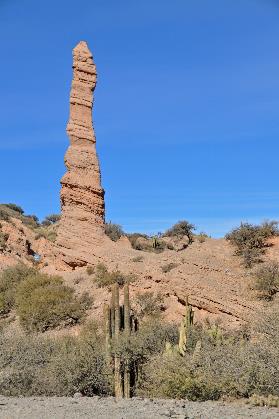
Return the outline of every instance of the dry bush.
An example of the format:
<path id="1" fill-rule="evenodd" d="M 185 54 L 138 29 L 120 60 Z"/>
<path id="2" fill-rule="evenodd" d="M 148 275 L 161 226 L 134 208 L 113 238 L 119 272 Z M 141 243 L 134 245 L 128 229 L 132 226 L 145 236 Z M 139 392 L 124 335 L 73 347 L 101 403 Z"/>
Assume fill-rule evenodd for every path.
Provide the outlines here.
<path id="1" fill-rule="evenodd" d="M 7 242 L 9 238 L 9 234 L 5 233 L 4 234 L 1 230 L 1 226 L 0 229 L 0 250 L 5 250 L 7 246 Z"/>
<path id="2" fill-rule="evenodd" d="M 250 268 L 253 264 L 261 262 L 265 249 L 268 245 L 268 239 L 278 235 L 278 221 L 266 221 L 259 225 L 255 225 L 247 223 L 241 223 L 241 225 L 230 232 L 225 237 L 228 241 L 236 247 L 236 254 L 243 257 L 245 267 Z"/>
<path id="3" fill-rule="evenodd" d="M 93 274 L 95 271 L 94 267 L 92 266 L 88 266 L 86 269 L 86 271 L 89 276 Z"/>
<path id="4" fill-rule="evenodd" d="M 125 274 L 121 272 L 118 270 L 116 270 L 109 272 L 107 268 L 104 263 L 99 263 L 95 268 L 95 272 L 94 281 L 98 287 L 105 287 L 110 286 L 116 283 L 117 283 L 121 286 L 122 286 L 126 283 L 130 283 L 136 280 L 136 276 L 133 274 Z"/>
<path id="5" fill-rule="evenodd" d="M 11 209 L 16 212 L 17 212 L 22 215 L 23 213 L 24 215 L 24 210 L 19 205 L 12 203 L 8 203 L 10 204 L 4 204 L 6 207 Z"/>
<path id="6" fill-rule="evenodd" d="M 133 258 L 130 260 L 133 262 L 142 262 L 144 260 L 143 256 L 137 256 Z"/>
<path id="7" fill-rule="evenodd" d="M 36 230 L 35 240 L 37 240 L 41 238 L 46 238 L 44 239 L 48 240 L 52 242 L 55 242 L 57 236 L 57 232 L 51 228 L 41 227 Z"/>
<path id="8" fill-rule="evenodd" d="M 35 273 L 37 274 L 31 275 L 17 286 L 16 293 L 16 312 L 19 317 L 20 323 L 24 329 L 30 332 L 34 331 L 43 332 L 51 328 L 54 328 L 60 325 L 66 326 L 78 323 L 84 318 L 86 311 L 90 306 L 92 302 L 87 293 L 78 298 L 74 294 L 74 289 L 63 284 L 63 279 L 57 276 L 50 276 L 45 274 Z"/>
<path id="9" fill-rule="evenodd" d="M 171 262 L 171 263 L 166 264 L 162 266 L 161 267 L 162 272 L 165 273 L 171 272 L 170 271 L 178 266 L 178 264 L 176 263 Z"/>
<path id="10" fill-rule="evenodd" d="M 237 336 L 231 336 L 216 340 L 206 331 L 202 332 L 199 337 L 202 343 L 198 358 L 192 356 L 191 351 L 187 352 L 185 357 L 173 354 L 158 355 L 149 359 L 143 369 L 143 378 L 139 392 L 146 396 L 164 398 L 188 398 L 192 400 L 200 400 L 217 399 L 222 396 L 243 397 L 249 397 L 254 394 L 279 396 L 279 344 L 278 335 L 279 329 L 277 313 L 271 317 L 266 318 L 261 328 L 261 333 L 264 331 L 270 334 L 265 336 L 262 334 L 256 339 L 249 341 L 245 334 Z M 256 325 L 260 325 L 259 318 Z M 272 333 L 267 328 L 272 329 Z"/>
<path id="11" fill-rule="evenodd" d="M 105 224 L 105 233 L 111 240 L 116 242 L 117 241 L 125 234 L 121 226 L 110 222 Z"/>
<path id="12" fill-rule="evenodd" d="M 106 368 L 102 338 L 93 330 L 89 336 L 87 332 L 78 338 L 47 338 L 35 336 L 6 337 L 1 333 L 0 338 L 1 349 L 0 354 L 0 393 L 7 396 L 33 396 L 37 395 L 54 396 L 73 396 L 77 391 L 87 396 L 91 396 L 95 394 L 104 395 L 111 395 L 111 389 L 110 377 Z"/>
<path id="13" fill-rule="evenodd" d="M 271 300 L 274 296 L 279 290 L 279 264 L 276 262 L 269 262 L 260 267 L 255 271 L 251 285 L 251 288 L 257 292 L 257 297 L 261 299 Z"/>
<path id="14" fill-rule="evenodd" d="M 200 234 L 195 235 L 195 240 L 196 240 L 200 243 L 204 243 L 209 236 L 206 233 L 202 232 L 198 233 Z"/>
<path id="15" fill-rule="evenodd" d="M 145 292 L 137 295 L 135 299 L 135 304 L 137 308 L 137 315 L 140 319 L 147 316 L 158 317 L 161 313 L 164 307 L 163 304 L 163 298 L 161 294 L 155 294 L 152 292 L 147 291 Z"/>
<path id="16" fill-rule="evenodd" d="M 253 394 L 248 400 L 248 403 L 254 406 L 258 406 L 277 407 L 279 408 L 279 397 L 277 396 L 270 395 L 266 396 L 262 396 L 257 394 Z"/>

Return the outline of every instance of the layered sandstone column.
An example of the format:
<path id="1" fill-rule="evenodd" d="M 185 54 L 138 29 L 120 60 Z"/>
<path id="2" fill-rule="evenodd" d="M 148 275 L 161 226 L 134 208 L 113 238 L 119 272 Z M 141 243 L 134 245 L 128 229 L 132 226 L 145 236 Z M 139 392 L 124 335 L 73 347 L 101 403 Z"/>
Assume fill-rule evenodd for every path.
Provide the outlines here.
<path id="1" fill-rule="evenodd" d="M 101 184 L 100 168 L 95 145 L 96 141 L 92 121 L 93 94 L 96 84 L 97 73 L 91 52 L 85 42 L 80 42 L 73 50 L 73 77 L 70 98 L 70 115 L 67 127 L 67 133 L 70 141 L 70 145 L 65 156 L 65 163 L 67 170 L 61 181 L 61 203 L 62 217 L 58 231 L 57 244 L 60 248 L 65 250 L 69 264 L 75 264 L 76 259 L 86 259 L 81 255 L 87 251 L 93 251 L 94 246 L 98 246 L 103 235 L 105 210 L 104 199 L 104 191 Z"/>

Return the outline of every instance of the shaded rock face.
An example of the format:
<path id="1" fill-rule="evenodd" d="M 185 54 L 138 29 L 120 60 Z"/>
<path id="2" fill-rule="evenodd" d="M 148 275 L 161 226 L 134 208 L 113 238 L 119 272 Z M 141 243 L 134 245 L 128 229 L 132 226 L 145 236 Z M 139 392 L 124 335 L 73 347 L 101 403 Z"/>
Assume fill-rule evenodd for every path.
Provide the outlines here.
<path id="1" fill-rule="evenodd" d="M 58 232 L 57 245 L 66 256 L 65 261 L 68 265 L 79 266 L 83 264 L 79 255 L 79 248 L 93 247 L 99 245 L 104 233 L 104 218 L 105 214 L 104 191 L 101 185 L 100 167 L 96 151 L 96 140 L 93 127 L 92 118 L 93 94 L 96 84 L 97 73 L 91 52 L 85 42 L 80 42 L 73 50 L 73 77 L 70 98 L 70 115 L 67 127 L 67 133 L 70 141 L 70 145 L 65 156 L 65 163 L 67 170 L 61 181 L 61 206 L 62 216 Z"/>

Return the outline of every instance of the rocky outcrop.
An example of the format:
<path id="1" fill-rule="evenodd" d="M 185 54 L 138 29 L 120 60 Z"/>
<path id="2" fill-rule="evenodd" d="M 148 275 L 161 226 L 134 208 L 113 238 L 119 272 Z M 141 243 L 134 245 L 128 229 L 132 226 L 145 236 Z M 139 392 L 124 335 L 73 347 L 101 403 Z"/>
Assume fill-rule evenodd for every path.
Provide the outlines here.
<path id="1" fill-rule="evenodd" d="M 92 121 L 93 94 L 96 84 L 97 73 L 91 52 L 85 42 L 80 42 L 73 50 L 73 78 L 70 96 L 70 116 L 67 128 L 67 133 L 70 141 L 70 145 L 65 156 L 65 163 L 67 170 L 61 181 L 61 205 L 62 215 L 57 238 L 57 245 L 65 263 L 73 267 L 86 265 L 85 252 L 89 250 L 94 253 L 94 247 L 100 245 L 104 232 L 104 217 L 105 213 L 104 198 L 104 191 L 101 185 L 100 167 L 96 151 L 96 141 Z"/>

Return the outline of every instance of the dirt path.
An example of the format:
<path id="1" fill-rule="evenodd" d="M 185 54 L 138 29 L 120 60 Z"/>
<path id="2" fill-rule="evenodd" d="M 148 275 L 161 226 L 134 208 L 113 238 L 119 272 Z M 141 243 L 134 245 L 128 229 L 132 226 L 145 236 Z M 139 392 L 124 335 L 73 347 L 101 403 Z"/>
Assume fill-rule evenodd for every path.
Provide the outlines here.
<path id="1" fill-rule="evenodd" d="M 279 409 L 262 407 L 252 407 L 241 403 L 205 402 L 196 402 L 165 400 L 153 400 L 136 398 L 129 400 L 124 400 L 116 401 L 113 397 L 103 398 L 95 397 L 91 398 L 81 397 L 77 398 L 55 397 L 10 398 L 0 396 L 0 419 L 62 419 L 97 418 L 106 419 L 144 419 L 174 418 L 185 419 L 232 419 L 239 418 L 244 419 L 248 418 L 259 419 L 263 419 L 267 418 L 274 419 L 279 418 Z"/>

